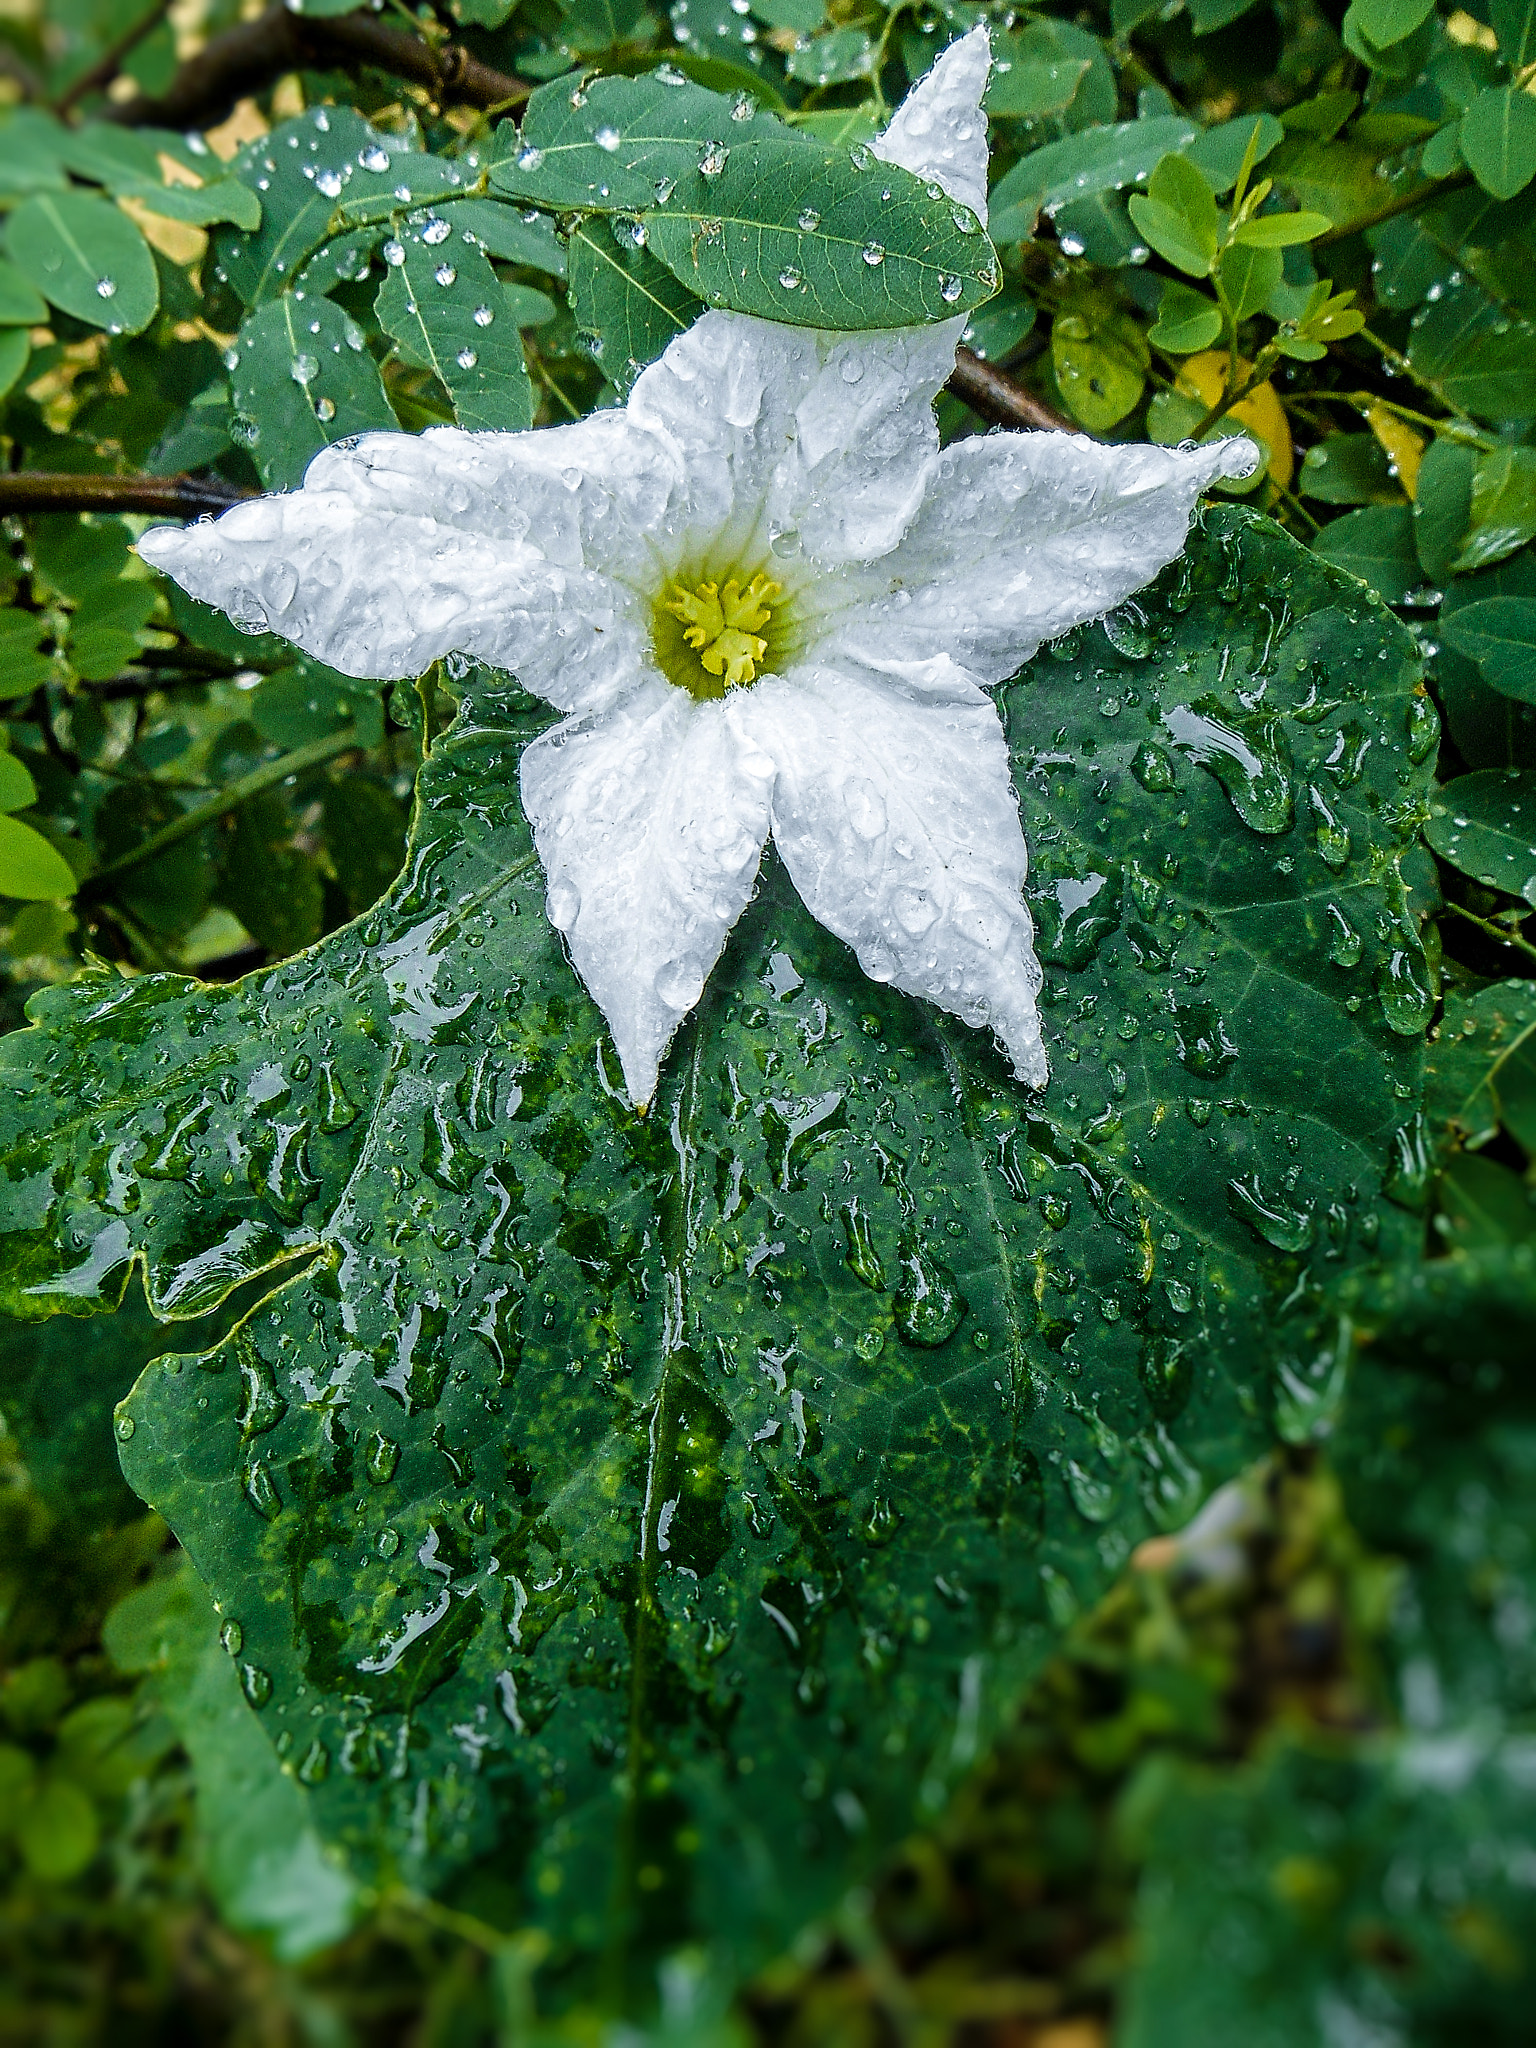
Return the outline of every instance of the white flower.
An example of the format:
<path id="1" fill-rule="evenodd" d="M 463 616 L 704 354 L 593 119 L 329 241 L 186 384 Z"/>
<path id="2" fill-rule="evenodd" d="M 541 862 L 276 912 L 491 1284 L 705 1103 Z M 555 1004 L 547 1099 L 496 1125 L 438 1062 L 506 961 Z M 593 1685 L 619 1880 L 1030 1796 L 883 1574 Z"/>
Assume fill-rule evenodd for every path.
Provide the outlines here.
<path id="1" fill-rule="evenodd" d="M 521 792 L 548 879 L 547 910 L 610 1025 L 633 1102 L 649 1101 L 668 1042 L 698 997 L 752 891 L 768 832 L 812 914 L 854 949 L 866 973 L 997 1032 L 1022 1081 L 1045 1084 L 1031 923 L 1022 897 L 1026 852 L 999 714 L 987 693 L 1050 639 L 1120 603 L 1179 553 L 1199 490 L 1253 461 L 1245 442 L 1187 451 L 1103 446 L 1073 434 L 997 433 L 940 449 L 931 402 L 951 371 L 963 322 L 844 336 L 711 311 L 638 378 L 627 406 L 558 428 L 518 433 L 375 433 L 317 456 L 298 491 L 240 505 L 214 523 L 145 533 L 139 551 L 195 595 L 355 676 L 405 678 L 450 652 L 504 669 L 569 715 L 524 750 Z M 874 149 L 984 214 L 986 33 L 978 28 L 944 53 Z"/>

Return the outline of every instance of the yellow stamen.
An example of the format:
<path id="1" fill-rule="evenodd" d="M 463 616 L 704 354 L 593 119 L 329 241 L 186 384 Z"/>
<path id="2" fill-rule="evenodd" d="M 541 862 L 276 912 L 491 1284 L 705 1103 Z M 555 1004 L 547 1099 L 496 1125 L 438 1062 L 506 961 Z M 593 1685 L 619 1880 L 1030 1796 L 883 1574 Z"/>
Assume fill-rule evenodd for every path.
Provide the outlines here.
<path id="1" fill-rule="evenodd" d="M 674 583 L 672 596 L 664 601 L 664 608 L 684 624 L 684 639 L 698 654 L 702 667 L 713 676 L 723 677 L 727 688 L 752 682 L 769 644 L 760 631 L 772 621 L 771 603 L 781 595 L 781 586 L 759 572 L 743 591 L 738 578 L 729 578 L 722 587 L 711 581 L 700 581 L 692 592 Z"/>

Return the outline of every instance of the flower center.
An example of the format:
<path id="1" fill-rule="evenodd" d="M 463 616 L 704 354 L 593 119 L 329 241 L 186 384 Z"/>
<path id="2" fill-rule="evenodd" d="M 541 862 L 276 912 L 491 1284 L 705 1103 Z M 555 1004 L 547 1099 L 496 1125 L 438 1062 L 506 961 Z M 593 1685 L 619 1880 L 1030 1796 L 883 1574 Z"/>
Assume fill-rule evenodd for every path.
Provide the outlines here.
<path id="1" fill-rule="evenodd" d="M 653 646 L 658 663 L 670 681 L 698 700 L 719 700 L 730 689 L 749 685 L 774 653 L 783 654 L 783 608 L 775 628 L 775 608 L 783 595 L 782 586 L 760 571 L 745 582 L 735 573 L 722 579 L 703 577 L 669 581 L 656 600 L 653 618 Z"/>

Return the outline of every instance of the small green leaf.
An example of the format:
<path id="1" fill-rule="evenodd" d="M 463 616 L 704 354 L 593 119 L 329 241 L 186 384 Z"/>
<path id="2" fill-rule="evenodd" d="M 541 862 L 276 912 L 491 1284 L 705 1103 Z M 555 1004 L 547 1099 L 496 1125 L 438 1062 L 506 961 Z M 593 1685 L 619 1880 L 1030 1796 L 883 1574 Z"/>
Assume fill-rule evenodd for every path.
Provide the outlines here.
<path id="1" fill-rule="evenodd" d="M 73 190 L 63 194 L 42 194 L 23 202 L 10 216 L 7 232 L 8 254 L 26 279 L 46 300 L 88 324 L 115 332 L 139 333 L 148 326 L 159 305 L 159 285 L 154 259 L 139 230 L 123 211 L 103 198 Z"/>
<path id="2" fill-rule="evenodd" d="M 1332 433 L 1306 450 L 1297 487 L 1302 495 L 1321 502 L 1351 506 L 1401 502 L 1402 490 L 1389 473 L 1386 453 L 1374 435 Z"/>
<path id="3" fill-rule="evenodd" d="M 1433 12 L 1435 0 L 1353 0 L 1349 13 L 1361 31 L 1378 50 L 1384 50 L 1412 34 Z"/>
<path id="4" fill-rule="evenodd" d="M 165 218 L 199 226 L 229 223 L 251 232 L 260 226 L 262 211 L 258 194 L 235 177 L 225 177 L 198 188 L 124 180 L 114 187 L 114 197 L 138 199 L 149 211 Z"/>
<path id="5" fill-rule="evenodd" d="M 1310 241 L 1329 230 L 1333 224 L 1324 214 L 1307 212 L 1279 212 L 1260 215 L 1239 223 L 1233 231 L 1234 238 L 1239 242 L 1255 248 L 1278 249 Z"/>
<path id="6" fill-rule="evenodd" d="M 1445 615 L 1441 625 L 1443 637 L 1453 649 L 1479 664 L 1486 682 L 1506 696 L 1536 704 L 1536 598 L 1496 597 L 1474 602 Z"/>
<path id="7" fill-rule="evenodd" d="M 1209 276 L 1219 245 L 1219 225 L 1215 197 L 1207 180 L 1189 159 L 1174 152 L 1164 156 L 1151 176 L 1146 197 L 1135 195 L 1128 202 L 1129 212 L 1138 229 L 1155 250 L 1187 274 L 1199 277 Z"/>
<path id="8" fill-rule="evenodd" d="M 1421 460 L 1414 498 L 1415 545 L 1427 577 L 1442 585 L 1449 576 L 1471 521 L 1471 488 L 1480 458 L 1477 449 L 1441 434 L 1435 438 Z"/>
<path id="9" fill-rule="evenodd" d="M 1235 321 L 1239 322 L 1264 309 L 1283 276 L 1284 260 L 1280 250 L 1230 242 L 1221 252 L 1216 271 L 1219 287 Z"/>
<path id="10" fill-rule="evenodd" d="M 577 224 L 569 242 L 569 286 L 571 307 L 587 350 L 620 394 L 627 392 L 639 370 L 660 356 L 669 341 L 692 324 L 704 309 L 703 303 L 636 239 L 632 227 L 595 217 Z"/>
<path id="11" fill-rule="evenodd" d="M 1426 841 L 1449 863 L 1478 882 L 1536 906 L 1536 772 L 1480 771 L 1458 777 L 1437 791 L 1425 829 Z"/>
<path id="12" fill-rule="evenodd" d="M 1199 134 L 1185 149 L 1185 155 L 1202 172 L 1217 195 L 1225 194 L 1236 182 L 1249 147 L 1253 149 L 1253 163 L 1261 162 L 1285 139 L 1285 127 L 1269 113 L 1243 115 Z"/>
<path id="13" fill-rule="evenodd" d="M 1525 420 L 1536 416 L 1536 324 L 1511 314 L 1470 277 L 1448 288 L 1417 320 L 1407 350 L 1413 369 L 1443 393 L 1448 402 L 1489 420 Z"/>
<path id="14" fill-rule="evenodd" d="M 476 244 L 453 238 L 441 222 L 417 220 L 397 233 L 400 261 L 392 264 L 375 300 L 376 315 L 407 361 L 434 372 L 448 391 L 458 423 L 465 428 L 515 430 L 531 427 L 535 405 L 515 314 L 488 259 Z"/>
<path id="15" fill-rule="evenodd" d="M 44 325 L 47 319 L 47 304 L 14 263 L 0 260 L 0 327 Z"/>
<path id="16" fill-rule="evenodd" d="M 1461 153 L 1482 188 L 1497 200 L 1511 200 L 1536 177 L 1536 99 L 1520 88 L 1509 86 L 1482 92 L 1461 119 L 1458 137 Z"/>
<path id="17" fill-rule="evenodd" d="M 1052 327 L 1052 363 L 1061 393 L 1076 418 L 1093 432 L 1104 432 L 1126 416 L 1138 402 L 1145 384 L 1145 343 L 1137 347 L 1141 335 L 1131 322 L 1092 323 L 1081 315 L 1059 315 Z"/>
<path id="18" fill-rule="evenodd" d="M 53 664 L 37 650 L 46 622 L 36 614 L 16 607 L 0 609 L 0 701 L 28 695 L 53 674 Z"/>
<path id="19" fill-rule="evenodd" d="M 1536 0 L 1491 0 L 1489 17 L 1497 38 L 1500 56 L 1512 71 L 1519 71 L 1536 59 Z"/>
<path id="20" fill-rule="evenodd" d="M 854 81 L 869 76 L 874 47 L 866 30 L 852 28 L 835 28 L 795 47 L 789 56 L 786 67 L 789 76 L 814 88 Z"/>
<path id="21" fill-rule="evenodd" d="M 469 232 L 492 259 L 533 267 L 557 278 L 566 275 L 567 252 L 555 232 L 553 221 L 544 215 L 529 220 L 512 204 L 492 198 L 477 197 L 446 202 L 434 209 L 436 216 L 449 222 L 456 236 Z"/>
<path id="22" fill-rule="evenodd" d="M 1070 105 L 1091 64 L 1088 58 L 1065 58 L 1052 61 L 1036 61 L 1005 55 L 1005 35 L 994 36 L 994 65 L 987 89 L 985 105 L 992 119 L 1033 119 L 1062 112 Z"/>
<path id="23" fill-rule="evenodd" d="M 37 801 L 37 791 L 32 776 L 22 762 L 10 751 L 0 750 L 0 814 L 26 808 Z"/>
<path id="24" fill-rule="evenodd" d="M 0 815 L 0 895 L 24 901 L 54 900 L 73 896 L 77 885 L 75 875 L 58 851 L 37 831 L 14 817 Z"/>
<path id="25" fill-rule="evenodd" d="M 27 331 L 18 327 L 0 330 L 0 398 L 13 389 L 23 373 L 31 357 L 31 342 Z"/>
<path id="26" fill-rule="evenodd" d="M 991 237 L 1000 243 L 1032 239 L 1041 210 L 1053 212 L 1068 202 L 1102 192 L 1120 190 L 1149 177 L 1164 156 L 1191 143 L 1200 131 L 1194 123 L 1180 116 L 1167 116 L 1091 129 L 1029 153 L 1007 172 L 991 194 L 989 212 Z"/>
<path id="27" fill-rule="evenodd" d="M 236 429 L 269 490 L 299 485 L 312 458 L 333 441 L 365 431 L 398 427 L 377 370 L 358 326 L 329 300 L 285 296 L 257 307 L 242 323 L 235 345 L 231 383 Z"/>
<path id="28" fill-rule="evenodd" d="M 1408 505 L 1371 505 L 1332 521 L 1313 544 L 1314 552 L 1367 583 L 1386 603 L 1399 603 L 1421 582 L 1421 570 L 1413 542 L 1412 514 Z"/>
<path id="29" fill-rule="evenodd" d="M 1170 280 L 1164 286 L 1156 323 L 1149 331 L 1147 338 L 1152 345 L 1172 354 L 1192 354 L 1211 347 L 1222 331 L 1221 309 L 1206 295 Z"/>
<path id="30" fill-rule="evenodd" d="M 1536 536 L 1536 448 L 1503 446 L 1479 455 L 1472 480 L 1470 503 L 1470 525 L 1452 568 L 1457 573 L 1468 573 L 1494 565 Z"/>
<path id="31" fill-rule="evenodd" d="M 93 1860 L 99 1843 L 99 1828 L 95 1810 L 88 1795 L 66 1777 L 46 1774 L 21 1804 L 12 1824 L 14 1838 L 34 1876 L 57 1883 L 78 1875 Z"/>

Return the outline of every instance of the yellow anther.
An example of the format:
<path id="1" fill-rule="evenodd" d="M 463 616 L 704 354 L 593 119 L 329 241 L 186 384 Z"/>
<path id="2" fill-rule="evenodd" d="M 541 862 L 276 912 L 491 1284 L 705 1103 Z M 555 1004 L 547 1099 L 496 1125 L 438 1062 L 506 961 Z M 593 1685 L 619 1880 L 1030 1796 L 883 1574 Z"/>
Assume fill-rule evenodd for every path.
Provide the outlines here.
<path id="1" fill-rule="evenodd" d="M 684 641 L 698 653 L 702 668 L 731 687 L 752 682 L 769 646 L 761 631 L 772 619 L 771 603 L 781 595 L 781 586 L 759 572 L 743 590 L 738 578 L 729 578 L 722 587 L 712 581 L 700 581 L 691 592 L 674 583 L 672 596 L 664 601 L 664 608 L 684 624 Z"/>

